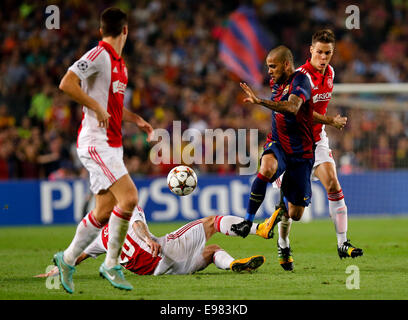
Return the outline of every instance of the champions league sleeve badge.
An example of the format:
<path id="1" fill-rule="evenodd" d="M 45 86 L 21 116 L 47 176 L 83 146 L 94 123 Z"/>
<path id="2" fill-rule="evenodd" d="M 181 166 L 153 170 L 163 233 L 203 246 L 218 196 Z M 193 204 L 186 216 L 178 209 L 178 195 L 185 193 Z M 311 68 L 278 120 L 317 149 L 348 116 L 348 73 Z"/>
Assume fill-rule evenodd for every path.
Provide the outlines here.
<path id="1" fill-rule="evenodd" d="M 88 68 L 89 67 L 87 62 L 83 60 L 80 60 L 77 65 L 78 69 L 83 72 L 85 72 Z"/>

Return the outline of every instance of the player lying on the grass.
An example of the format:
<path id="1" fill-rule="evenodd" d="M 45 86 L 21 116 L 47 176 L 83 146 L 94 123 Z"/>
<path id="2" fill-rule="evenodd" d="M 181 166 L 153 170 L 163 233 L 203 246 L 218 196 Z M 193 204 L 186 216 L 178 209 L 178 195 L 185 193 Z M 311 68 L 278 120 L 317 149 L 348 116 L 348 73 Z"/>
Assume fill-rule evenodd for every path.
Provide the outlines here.
<path id="1" fill-rule="evenodd" d="M 120 264 L 131 272 L 141 275 L 184 274 L 190 274 L 203 269 L 213 262 L 219 269 L 230 270 L 236 272 L 257 270 L 266 260 L 261 254 L 242 259 L 235 259 L 219 246 L 215 244 L 205 246 L 207 241 L 217 232 L 232 236 L 238 236 L 231 229 L 231 225 L 240 222 L 244 219 L 236 216 L 212 216 L 193 221 L 172 232 L 161 237 L 156 237 L 150 232 L 146 222 L 144 212 L 140 207 L 136 207 L 133 213 L 120 257 Z M 109 225 L 105 225 L 100 234 L 84 251 L 76 261 L 76 266 L 89 257 L 96 257 L 107 252 L 108 232 Z M 270 218 L 259 224 L 254 223 L 249 233 L 268 239 L 272 228 Z M 56 267 L 48 273 L 39 275 L 37 277 L 53 276 L 58 274 L 58 268 Z"/>

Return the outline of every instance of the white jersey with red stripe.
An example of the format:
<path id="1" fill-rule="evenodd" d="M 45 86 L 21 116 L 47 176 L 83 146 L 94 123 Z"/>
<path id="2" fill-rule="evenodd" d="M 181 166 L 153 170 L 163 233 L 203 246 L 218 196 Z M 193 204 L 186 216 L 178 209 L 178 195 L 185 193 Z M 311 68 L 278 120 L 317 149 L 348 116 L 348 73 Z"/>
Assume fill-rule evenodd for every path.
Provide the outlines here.
<path id="1" fill-rule="evenodd" d="M 333 67 L 329 64 L 324 74 L 322 74 L 319 72 L 311 65 L 308 59 L 305 64 L 298 68 L 297 71 L 301 71 L 303 73 L 308 77 L 311 84 L 312 90 L 312 96 L 310 100 L 311 105 L 313 106 L 313 110 L 318 113 L 324 115 L 326 114 L 328 105 L 331 99 L 333 89 L 333 85 L 335 73 Z M 325 132 L 325 127 L 323 124 L 315 123 L 313 126 L 313 132 L 314 142 L 316 143 L 321 140 L 326 140 L 327 136 Z"/>
<path id="2" fill-rule="evenodd" d="M 160 254 L 156 257 L 153 257 L 152 252 L 150 248 L 145 241 L 144 241 L 137 236 L 132 226 L 134 222 L 141 221 L 147 225 L 143 209 L 137 206 L 135 209 L 129 222 L 129 227 L 122 249 L 120 259 L 120 263 L 127 269 L 135 273 L 142 275 L 153 274 L 156 267 L 162 258 L 162 254 Z M 105 251 L 107 251 L 107 245 L 109 238 L 109 228 L 107 224 L 102 230 L 101 234 L 102 242 Z M 159 240 L 152 234 L 150 234 L 155 241 Z"/>
<path id="3" fill-rule="evenodd" d="M 86 53 L 68 69 L 74 73 L 81 79 L 81 86 L 84 91 L 101 105 L 110 115 L 108 129 L 98 127 L 98 121 L 95 112 L 83 106 L 83 117 L 78 132 L 77 147 L 82 148 L 91 146 L 102 147 L 107 146 L 114 147 L 118 147 L 122 146 L 122 135 L 123 99 L 128 80 L 127 69 L 123 60 L 116 52 L 111 45 L 101 40 L 98 45 Z"/>
<path id="4" fill-rule="evenodd" d="M 203 256 L 203 251 L 206 244 L 206 236 L 203 224 L 201 220 L 195 220 L 181 227 L 175 231 L 160 238 L 158 240 L 162 247 L 163 259 L 158 264 L 153 275 L 170 274 L 190 274 L 203 269 L 208 265 Z"/>
<path id="5" fill-rule="evenodd" d="M 201 220 L 195 220 L 181 227 L 175 231 L 158 238 L 150 233 L 152 239 L 161 244 L 161 252 L 157 257 L 153 257 L 152 252 L 148 244 L 137 236 L 132 226 L 137 221 L 141 221 L 147 225 L 144 212 L 140 207 L 136 207 L 130 220 L 129 227 L 122 249 L 120 258 L 120 262 L 125 268 L 134 273 L 141 275 L 182 274 L 189 274 L 205 268 L 207 264 L 203 257 L 202 253 L 205 247 L 206 239 L 205 231 Z M 95 257 L 106 252 L 109 238 L 109 228 L 107 224 L 102 230 L 100 236 L 95 239 L 85 250 L 88 255 Z"/>

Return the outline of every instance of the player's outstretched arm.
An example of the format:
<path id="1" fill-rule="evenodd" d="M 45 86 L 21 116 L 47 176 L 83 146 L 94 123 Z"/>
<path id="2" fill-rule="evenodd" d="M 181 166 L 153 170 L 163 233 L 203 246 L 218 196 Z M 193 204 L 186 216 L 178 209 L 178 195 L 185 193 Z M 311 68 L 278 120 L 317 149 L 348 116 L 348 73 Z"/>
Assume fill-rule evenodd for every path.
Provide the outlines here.
<path id="1" fill-rule="evenodd" d="M 161 248 L 160 244 L 153 240 L 148 230 L 148 228 L 146 224 L 139 220 L 136 220 L 132 225 L 132 227 L 136 235 L 142 240 L 151 248 L 152 252 L 152 256 L 155 257 L 161 252 Z"/>
<path id="2" fill-rule="evenodd" d="M 302 98 L 298 97 L 297 95 L 291 94 L 288 99 L 287 101 L 274 101 L 262 99 L 261 100 L 259 104 L 272 110 L 277 112 L 284 113 L 291 113 L 295 115 L 296 115 L 301 106 L 304 102 Z"/>
<path id="3" fill-rule="evenodd" d="M 315 122 L 332 126 L 340 130 L 342 130 L 345 126 L 347 122 L 347 117 L 343 117 L 338 114 L 334 117 L 330 116 L 322 115 L 314 111 L 313 113 L 313 117 Z"/>
<path id="4" fill-rule="evenodd" d="M 274 101 L 262 99 L 256 96 L 252 89 L 245 83 L 240 83 L 241 87 L 248 96 L 244 99 L 244 102 L 262 105 L 263 106 L 274 111 L 285 113 L 286 112 L 293 113 L 295 116 L 303 103 L 303 99 L 293 94 L 289 95 L 288 101 Z"/>
<path id="5" fill-rule="evenodd" d="M 140 116 L 137 114 L 130 111 L 124 107 L 123 108 L 123 121 L 126 121 L 131 122 L 135 124 L 139 127 L 139 129 L 147 133 L 147 140 L 149 143 L 152 139 L 154 134 L 154 130 L 152 126 Z"/>
<path id="6" fill-rule="evenodd" d="M 109 124 L 109 113 L 101 107 L 99 103 L 83 91 L 80 85 L 80 80 L 78 76 L 70 70 L 64 75 L 59 85 L 59 89 L 69 95 L 73 100 L 82 105 L 94 111 L 97 117 L 98 121 L 98 126 L 104 128 L 108 128 Z"/>
<path id="7" fill-rule="evenodd" d="M 251 88 L 245 83 L 241 82 L 240 85 L 243 90 L 246 94 L 247 96 L 244 100 L 244 102 L 256 104 L 261 104 L 261 99 L 257 97 Z"/>

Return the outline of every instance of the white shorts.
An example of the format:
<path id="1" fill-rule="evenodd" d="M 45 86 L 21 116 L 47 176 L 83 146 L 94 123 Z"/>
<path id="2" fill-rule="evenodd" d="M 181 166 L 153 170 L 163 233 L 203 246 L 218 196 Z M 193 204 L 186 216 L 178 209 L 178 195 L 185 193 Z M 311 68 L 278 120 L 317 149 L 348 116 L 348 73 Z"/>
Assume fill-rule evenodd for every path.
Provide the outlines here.
<path id="1" fill-rule="evenodd" d="M 314 174 L 316 168 L 321 164 L 327 162 L 331 163 L 335 166 L 335 162 L 333 158 L 332 151 L 329 147 L 328 139 L 326 136 L 317 142 L 315 152 L 315 160 L 314 165 L 312 171 L 312 180 L 315 181 L 319 180 Z"/>
<path id="2" fill-rule="evenodd" d="M 163 237 L 159 238 L 158 241 L 161 244 L 163 257 L 157 266 L 153 275 L 170 274 L 190 274 L 200 270 L 207 266 L 202 254 L 206 243 L 206 237 L 202 221 L 196 220 Z"/>
<path id="3" fill-rule="evenodd" d="M 123 148 L 121 147 L 116 148 L 110 147 L 88 147 L 84 148 L 78 148 L 77 151 L 80 161 L 88 171 L 90 176 L 90 188 L 93 193 L 97 194 L 102 190 L 106 190 L 122 176 L 128 173 L 123 160 Z"/>

